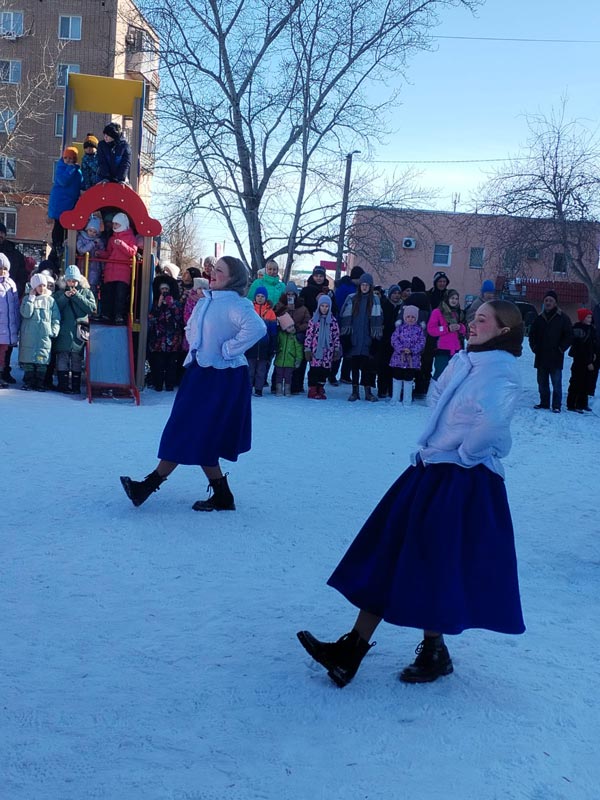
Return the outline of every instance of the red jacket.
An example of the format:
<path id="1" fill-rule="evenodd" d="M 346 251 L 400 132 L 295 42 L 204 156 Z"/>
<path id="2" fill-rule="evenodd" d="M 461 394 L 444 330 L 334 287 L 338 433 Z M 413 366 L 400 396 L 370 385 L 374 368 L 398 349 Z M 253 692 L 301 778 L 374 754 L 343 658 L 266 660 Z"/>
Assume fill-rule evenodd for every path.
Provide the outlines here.
<path id="1" fill-rule="evenodd" d="M 104 282 L 122 281 L 128 284 L 131 284 L 132 262 L 133 257 L 137 251 L 136 238 L 132 230 L 129 229 L 115 233 L 108 239 L 107 249 L 97 254 L 97 257 L 106 258 L 107 260 L 104 267 Z M 119 240 L 121 244 L 116 244 L 115 240 Z"/>

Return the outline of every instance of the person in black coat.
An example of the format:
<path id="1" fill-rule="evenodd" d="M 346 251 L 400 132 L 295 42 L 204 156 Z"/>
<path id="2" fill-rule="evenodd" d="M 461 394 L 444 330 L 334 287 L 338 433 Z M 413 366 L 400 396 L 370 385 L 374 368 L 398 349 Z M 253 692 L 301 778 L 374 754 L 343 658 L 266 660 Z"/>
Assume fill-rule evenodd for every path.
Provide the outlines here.
<path id="1" fill-rule="evenodd" d="M 567 399 L 567 409 L 575 412 L 591 411 L 588 404 L 588 396 L 593 393 L 593 381 L 595 368 L 596 354 L 595 330 L 592 324 L 592 310 L 585 308 L 577 310 L 578 322 L 573 327 L 573 342 L 570 349 L 569 354 L 573 359 Z"/>
<path id="2" fill-rule="evenodd" d="M 543 300 L 543 310 L 532 324 L 529 334 L 529 341 L 531 349 L 535 355 L 534 367 L 536 368 L 540 402 L 533 407 L 537 409 L 549 409 L 551 405 L 554 413 L 560 413 L 562 401 L 562 372 L 564 361 L 564 354 L 570 346 L 573 338 L 571 322 L 558 306 L 558 299 L 555 291 L 549 290 Z M 552 405 L 550 393 L 550 381 L 552 385 Z"/>
<path id="3" fill-rule="evenodd" d="M 98 171 L 97 175 L 98 181 L 104 183 L 111 182 L 126 183 L 129 179 L 129 174 L 132 156 L 131 147 L 122 134 L 121 126 L 117 123 L 111 122 L 103 129 L 103 141 L 99 142 L 97 154 L 98 158 Z"/>

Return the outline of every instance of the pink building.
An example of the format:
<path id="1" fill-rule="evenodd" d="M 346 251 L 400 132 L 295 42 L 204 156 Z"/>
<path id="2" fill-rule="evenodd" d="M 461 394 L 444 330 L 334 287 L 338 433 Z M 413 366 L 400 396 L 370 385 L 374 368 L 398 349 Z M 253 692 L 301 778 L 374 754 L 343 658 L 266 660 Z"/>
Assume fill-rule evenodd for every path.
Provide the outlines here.
<path id="1" fill-rule="evenodd" d="M 357 264 L 372 274 L 375 281 L 385 288 L 400 281 L 419 277 L 431 289 L 434 273 L 444 270 L 452 286 L 460 292 L 462 306 L 480 292 L 482 281 L 489 278 L 494 282 L 498 295 L 529 302 L 539 308 L 544 291 L 554 287 L 562 307 L 574 318 L 577 308 L 589 303 L 589 293 L 585 284 L 575 278 L 568 266 L 565 248 L 556 243 L 556 231 L 544 221 L 488 215 L 431 211 L 385 210 L 364 207 L 357 210 L 353 222 L 351 236 L 352 253 L 348 257 L 348 271 Z M 598 246 L 600 242 L 600 225 L 592 224 L 586 230 L 583 244 L 587 264 L 598 265 Z"/>

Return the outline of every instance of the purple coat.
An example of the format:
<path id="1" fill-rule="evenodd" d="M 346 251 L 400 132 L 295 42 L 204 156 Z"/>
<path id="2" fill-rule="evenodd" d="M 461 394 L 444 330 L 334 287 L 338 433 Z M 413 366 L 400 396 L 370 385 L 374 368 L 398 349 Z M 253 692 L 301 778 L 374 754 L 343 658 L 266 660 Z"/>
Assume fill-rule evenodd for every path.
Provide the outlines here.
<path id="1" fill-rule="evenodd" d="M 421 365 L 421 353 L 425 345 L 426 338 L 422 327 L 418 324 L 409 325 L 405 323 L 397 324 L 396 329 L 392 335 L 391 340 L 392 347 L 394 351 L 390 360 L 390 366 L 393 367 L 407 369 L 420 369 Z M 405 353 L 404 350 L 409 350 L 409 353 Z"/>
<path id="2" fill-rule="evenodd" d="M 20 313 L 20 306 L 16 284 L 9 276 L 0 281 L 0 344 L 16 346 L 17 342 L 21 318 Z"/>

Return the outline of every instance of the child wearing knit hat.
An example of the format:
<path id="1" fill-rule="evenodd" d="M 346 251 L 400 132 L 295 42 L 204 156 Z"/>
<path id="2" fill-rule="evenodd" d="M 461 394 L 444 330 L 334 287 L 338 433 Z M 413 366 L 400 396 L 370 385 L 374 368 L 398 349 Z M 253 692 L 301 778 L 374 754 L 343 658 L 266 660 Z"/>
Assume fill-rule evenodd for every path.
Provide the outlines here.
<path id="1" fill-rule="evenodd" d="M 592 309 L 582 308 L 577 310 L 578 322 L 573 325 L 573 340 L 569 353 L 573 360 L 567 398 L 567 409 L 579 413 L 591 410 L 588 403 L 588 398 L 593 389 L 594 365 L 597 357 L 595 345 L 595 333 L 592 324 Z"/>
<path id="2" fill-rule="evenodd" d="M 55 224 L 52 231 L 52 251 L 50 259 L 54 266 L 58 266 L 65 237 L 65 229 L 60 225 L 59 218 L 64 211 L 72 210 L 76 204 L 81 192 L 83 180 L 82 173 L 78 163 L 78 149 L 73 146 L 69 146 L 64 149 L 61 159 L 56 164 L 54 182 L 50 193 L 48 205 L 48 219 Z"/>
<path id="3" fill-rule="evenodd" d="M 392 370 L 393 383 L 391 404 L 398 404 L 403 393 L 403 404 L 408 407 L 412 402 L 413 382 L 421 366 L 421 354 L 425 346 L 426 338 L 422 327 L 418 324 L 419 310 L 416 306 L 408 304 L 403 307 L 403 319 L 399 319 L 396 324 L 396 329 L 392 335 L 391 341 L 393 353 L 389 363 Z"/>
<path id="4" fill-rule="evenodd" d="M 97 157 L 98 139 L 92 134 L 88 132 L 83 143 L 84 154 L 81 166 L 83 177 L 83 190 L 85 191 L 95 185 L 98 180 L 97 174 L 98 168 L 98 155 Z"/>

